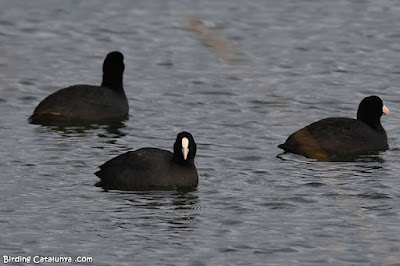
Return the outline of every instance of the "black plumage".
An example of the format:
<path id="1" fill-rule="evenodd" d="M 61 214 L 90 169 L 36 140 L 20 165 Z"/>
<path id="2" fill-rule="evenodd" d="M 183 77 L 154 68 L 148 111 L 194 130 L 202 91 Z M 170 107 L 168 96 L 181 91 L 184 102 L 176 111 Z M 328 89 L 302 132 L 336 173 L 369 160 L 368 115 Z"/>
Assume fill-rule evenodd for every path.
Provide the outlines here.
<path id="1" fill-rule="evenodd" d="M 177 136 L 174 146 L 174 153 L 156 148 L 143 148 L 122 154 L 108 161 L 100 166 L 100 170 L 95 173 L 101 180 L 97 185 L 109 189 L 127 190 L 146 189 L 169 188 L 175 187 L 182 188 L 195 188 L 198 184 L 198 174 L 194 162 L 194 158 L 196 154 L 196 144 L 191 134 L 187 132 L 180 132 Z"/>
<path id="2" fill-rule="evenodd" d="M 59 90 L 46 97 L 35 109 L 32 115 L 29 119 L 30 123 L 41 124 L 53 123 L 97 122 L 115 120 L 122 120 L 127 118 L 129 110 L 128 102 L 123 87 L 123 74 L 124 70 L 123 55 L 119 52 L 110 52 L 107 56 L 103 64 L 103 78 L 101 86 L 85 85 L 76 85 Z"/>
<path id="3" fill-rule="evenodd" d="M 282 149 L 286 152 L 296 153 L 307 157 L 322 160 L 342 160 L 342 159 L 372 152 L 388 150 L 387 134 L 379 121 L 383 113 L 388 113 L 387 107 L 383 105 L 381 98 L 377 96 L 370 96 L 363 99 L 360 104 L 357 113 L 357 119 L 341 117 L 335 117 L 323 119 L 313 123 L 295 132 L 289 136 L 285 143 L 279 145 L 278 147 Z"/>

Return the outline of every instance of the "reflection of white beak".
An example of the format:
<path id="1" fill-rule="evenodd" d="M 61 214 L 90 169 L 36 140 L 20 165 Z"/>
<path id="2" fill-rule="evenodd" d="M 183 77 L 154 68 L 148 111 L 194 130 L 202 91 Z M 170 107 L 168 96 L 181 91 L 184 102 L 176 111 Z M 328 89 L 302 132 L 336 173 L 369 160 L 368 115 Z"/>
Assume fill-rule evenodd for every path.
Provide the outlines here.
<path id="1" fill-rule="evenodd" d="M 385 114 L 389 114 L 390 112 L 390 110 L 384 105 L 383 104 L 382 112 Z"/>
<path id="2" fill-rule="evenodd" d="M 185 137 L 183 138 L 182 139 L 182 152 L 184 160 L 186 160 L 189 152 L 189 147 L 188 149 L 189 144 L 189 140 Z"/>

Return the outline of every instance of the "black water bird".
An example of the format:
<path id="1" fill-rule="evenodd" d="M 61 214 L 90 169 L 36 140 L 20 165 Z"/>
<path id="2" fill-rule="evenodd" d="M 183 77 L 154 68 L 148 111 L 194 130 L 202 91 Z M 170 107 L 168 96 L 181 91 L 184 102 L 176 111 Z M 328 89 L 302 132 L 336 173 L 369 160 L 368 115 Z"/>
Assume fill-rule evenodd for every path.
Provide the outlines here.
<path id="1" fill-rule="evenodd" d="M 382 99 L 377 96 L 370 96 L 363 99 L 359 105 L 357 113 L 357 119 L 341 117 L 333 117 L 320 120 L 309 125 L 295 132 L 289 136 L 285 143 L 279 145 L 278 147 L 284 150 L 284 151 L 302 155 L 306 157 L 324 161 L 339 160 L 373 152 L 388 150 L 388 143 L 386 133 L 380 122 L 382 114 L 388 114 L 389 110 L 383 103 Z"/>
<path id="2" fill-rule="evenodd" d="M 108 161 L 100 166 L 100 170 L 94 173 L 102 180 L 96 184 L 106 189 L 128 190 L 178 188 L 195 188 L 198 184 L 198 174 L 194 162 L 197 146 L 191 134 L 187 132 L 182 132 L 177 135 L 174 145 L 173 153 L 169 151 L 156 148 L 143 148 L 122 154 Z"/>
<path id="3" fill-rule="evenodd" d="M 123 87 L 123 74 L 125 67 L 123 60 L 123 55 L 119 52 L 115 51 L 108 54 L 103 63 L 103 77 L 101 86 L 85 85 L 76 85 L 61 89 L 51 94 L 41 101 L 32 114 L 29 119 L 30 122 L 36 124 L 68 123 L 83 122 L 95 122 L 123 120 L 127 118 L 129 110 L 128 102 Z"/>

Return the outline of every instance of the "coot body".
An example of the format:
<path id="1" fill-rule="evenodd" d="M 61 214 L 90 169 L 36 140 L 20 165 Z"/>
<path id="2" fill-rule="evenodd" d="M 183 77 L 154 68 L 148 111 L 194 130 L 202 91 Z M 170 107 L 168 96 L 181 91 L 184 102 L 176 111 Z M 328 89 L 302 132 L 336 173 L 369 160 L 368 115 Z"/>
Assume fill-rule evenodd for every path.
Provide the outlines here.
<path id="1" fill-rule="evenodd" d="M 129 110 L 129 105 L 123 87 L 123 72 L 125 67 L 123 61 L 123 55 L 119 52 L 110 52 L 107 56 L 103 64 L 103 80 L 101 86 L 85 85 L 76 85 L 62 89 L 53 93 L 40 102 L 29 119 L 31 123 L 39 124 L 54 123 L 96 122 L 116 120 L 122 120 L 127 118 Z"/>
<path id="2" fill-rule="evenodd" d="M 357 119 L 338 117 L 327 118 L 313 123 L 295 132 L 289 136 L 285 143 L 279 145 L 284 151 L 299 154 L 309 158 L 324 160 L 339 160 L 373 152 L 387 150 L 388 148 L 387 136 L 385 131 L 380 122 L 380 118 L 383 113 L 389 113 L 388 107 L 384 106 L 380 97 L 374 96 L 370 96 L 363 99 L 359 106 L 357 114 Z"/>
<path id="3" fill-rule="evenodd" d="M 198 184 L 198 174 L 194 162 L 197 147 L 191 134 L 187 132 L 180 132 L 177 136 L 174 146 L 174 153 L 156 148 L 143 148 L 125 153 L 112 159 L 100 166 L 100 170 L 95 173 L 101 180 L 97 185 L 107 189 L 129 190 L 146 189 L 171 188 L 195 188 Z"/>

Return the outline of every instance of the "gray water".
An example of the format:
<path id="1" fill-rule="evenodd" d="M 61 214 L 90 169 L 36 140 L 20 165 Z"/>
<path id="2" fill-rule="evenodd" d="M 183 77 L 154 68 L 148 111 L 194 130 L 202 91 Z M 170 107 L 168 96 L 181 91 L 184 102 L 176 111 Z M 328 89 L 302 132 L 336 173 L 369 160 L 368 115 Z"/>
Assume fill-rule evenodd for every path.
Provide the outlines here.
<path id="1" fill-rule="evenodd" d="M 91 256 L 94 265 L 397 265 L 400 259 L 400 140 L 399 136 L 400 32 L 400 2 L 392 0 L 373 1 L 331 0 L 315 1 L 244 1 L 238 0 L 172 1 L 28 1 L 0 0 L 0 183 L 0 256 Z M 377 155 L 361 158 L 354 162 L 317 162 L 297 155 L 283 154 L 276 146 L 284 141 L 290 133 L 314 121 L 331 116 L 355 117 L 360 99 L 373 94 L 380 95 L 392 113 L 381 120 L 388 134 L 390 149 Z M 61 88 L 80 83 L 97 84 L 101 82 L 101 66 L 106 53 L 119 49 L 125 56 L 124 86 L 131 107 L 129 120 L 117 126 L 97 125 L 85 128 L 77 127 L 57 128 L 28 124 L 27 119 L 37 104 L 47 95 Z M 99 165 L 121 153 L 147 146 L 171 150 L 177 133 L 184 130 L 191 132 L 198 145 L 196 163 L 200 177 L 198 189 L 188 192 L 170 191 L 108 192 L 94 185 L 98 180 L 94 173 Z M 243 60 L 235 63 L 226 61 L 197 34 L 187 29 L 187 17 L 196 17 L 227 41 Z"/>

